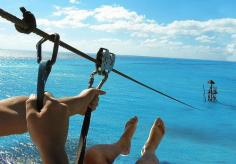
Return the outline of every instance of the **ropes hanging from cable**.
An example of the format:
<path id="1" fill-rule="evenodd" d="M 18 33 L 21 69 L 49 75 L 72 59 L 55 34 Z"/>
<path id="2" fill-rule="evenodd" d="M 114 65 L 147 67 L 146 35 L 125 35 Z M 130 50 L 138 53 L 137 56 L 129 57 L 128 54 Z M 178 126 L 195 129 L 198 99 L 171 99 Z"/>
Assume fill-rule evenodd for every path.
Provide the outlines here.
<path id="1" fill-rule="evenodd" d="M 20 9 L 23 14 L 23 18 L 22 20 L 11 14 L 7 12 L 0 8 L 0 16 L 5 19 L 15 24 L 16 30 L 22 33 L 24 33 L 28 34 L 32 32 L 46 39 L 46 40 L 50 40 L 51 42 L 55 43 L 54 37 L 51 36 L 53 35 L 48 34 L 45 32 L 41 30 L 36 27 L 36 20 L 33 14 L 25 9 L 26 8 L 22 7 Z M 188 107 L 192 109 L 198 109 L 191 105 L 171 96 L 147 85 L 123 73 L 113 68 L 111 71 L 125 78 L 134 82 L 139 85 L 144 87 L 147 89 L 154 91 L 154 92 L 173 100 Z M 60 40 L 59 41 L 59 45 L 64 48 L 88 60 L 92 62 L 97 63 L 97 60 L 90 56 L 82 52 L 66 43 Z"/>

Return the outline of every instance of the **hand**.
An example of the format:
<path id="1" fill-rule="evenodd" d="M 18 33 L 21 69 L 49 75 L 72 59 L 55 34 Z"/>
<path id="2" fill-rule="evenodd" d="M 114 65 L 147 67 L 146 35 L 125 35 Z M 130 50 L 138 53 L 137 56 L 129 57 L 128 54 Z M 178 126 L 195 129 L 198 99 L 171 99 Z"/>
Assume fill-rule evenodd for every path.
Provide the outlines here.
<path id="1" fill-rule="evenodd" d="M 88 107 L 89 107 L 93 110 L 95 110 L 98 104 L 99 99 L 99 95 L 103 95 L 106 93 L 103 91 L 98 89 L 90 88 L 91 89 L 86 89 L 81 92 L 78 96 L 63 98 L 64 99 L 59 99 L 59 101 L 67 105 L 70 112 L 70 115 L 79 114 L 84 115 L 86 112 Z"/>
<path id="2" fill-rule="evenodd" d="M 103 95 L 106 93 L 103 91 L 98 89 L 90 88 L 91 89 L 86 89 L 82 91 L 79 95 L 79 97 L 83 98 L 84 102 L 84 105 L 86 109 L 85 109 L 86 111 L 88 107 L 92 109 L 93 110 L 95 110 L 98 105 L 99 97 L 99 95 Z"/>
<path id="3" fill-rule="evenodd" d="M 67 163 L 68 161 L 64 146 L 67 138 L 68 128 L 68 113 L 69 115 L 68 109 L 66 105 L 58 102 L 58 101 L 51 97 L 47 94 L 45 94 L 45 102 L 41 112 L 37 112 L 36 100 L 36 96 L 31 96 L 26 102 L 26 115 L 27 127 L 33 142 L 35 143 L 39 151 L 41 156 L 44 163 Z"/>

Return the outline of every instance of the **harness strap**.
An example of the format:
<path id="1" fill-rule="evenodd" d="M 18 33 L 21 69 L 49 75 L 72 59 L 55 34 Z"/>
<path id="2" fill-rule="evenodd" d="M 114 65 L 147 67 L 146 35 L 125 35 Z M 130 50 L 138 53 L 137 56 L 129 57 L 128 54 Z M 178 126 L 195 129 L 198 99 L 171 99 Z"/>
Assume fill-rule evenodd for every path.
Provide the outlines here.
<path id="1" fill-rule="evenodd" d="M 96 66 L 96 70 L 90 75 L 89 84 L 88 88 L 91 88 L 93 84 L 94 80 L 94 77 L 96 74 L 101 75 L 104 77 L 97 87 L 99 90 L 108 78 L 108 75 L 109 73 L 112 69 L 114 65 L 115 61 L 115 55 L 111 53 L 106 49 L 104 48 L 100 48 L 97 54 L 97 58 L 96 59 L 97 61 Z M 78 164 L 83 164 L 86 146 L 87 136 L 90 124 L 91 115 L 92 109 L 88 108 L 85 114 L 81 131 L 81 133 L 79 141 L 79 145 L 78 149 L 77 160 L 76 160 Z"/>
<path id="2" fill-rule="evenodd" d="M 54 34 L 50 36 L 53 37 L 54 41 L 54 43 L 52 55 L 51 59 L 46 61 L 41 61 L 42 59 L 42 44 L 48 39 L 43 38 L 38 42 L 36 46 L 37 52 L 37 61 L 39 64 L 38 74 L 37 89 L 37 107 L 39 112 L 41 110 L 43 106 L 43 102 L 45 89 L 46 82 L 51 71 L 52 65 L 56 62 L 57 54 L 58 54 L 59 42 L 60 37 L 58 34 Z"/>
<path id="3" fill-rule="evenodd" d="M 44 61 L 40 62 L 38 72 L 37 90 L 37 107 L 39 112 L 42 109 L 43 105 L 44 93 L 45 89 L 45 85 L 49 75 L 51 71 L 52 65 L 50 64 L 50 60 L 46 61 Z"/>
<path id="4" fill-rule="evenodd" d="M 85 152 L 86 146 L 87 136 L 90 124 L 91 117 L 91 113 L 92 109 L 90 108 L 88 108 L 85 115 L 83 122 L 82 128 L 81 131 L 81 135 L 79 140 L 78 155 L 77 154 L 78 160 L 77 158 L 78 164 L 83 164 Z"/>
<path id="5" fill-rule="evenodd" d="M 78 164 L 83 164 L 85 152 L 87 139 L 87 136 L 90 124 L 91 116 L 92 109 L 90 108 L 88 108 L 85 114 L 82 127 L 80 136 L 78 149 L 77 156 L 77 160 L 76 160 Z M 93 84 L 94 80 L 94 77 L 96 73 L 97 75 L 97 71 L 95 71 L 90 75 L 89 84 L 88 88 L 91 88 Z"/>

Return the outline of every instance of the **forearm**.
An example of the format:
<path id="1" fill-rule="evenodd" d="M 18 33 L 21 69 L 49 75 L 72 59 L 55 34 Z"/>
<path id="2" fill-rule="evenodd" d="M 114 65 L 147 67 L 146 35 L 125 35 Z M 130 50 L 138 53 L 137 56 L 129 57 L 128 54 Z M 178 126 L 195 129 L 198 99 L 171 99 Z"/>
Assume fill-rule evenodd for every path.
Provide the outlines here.
<path id="1" fill-rule="evenodd" d="M 6 135 L 23 133 L 27 131 L 25 115 L 26 111 L 25 106 L 25 101 L 29 98 L 26 96 L 16 96 L 18 97 L 14 97 L 3 100 L 0 101 L 0 136 L 4 136 Z"/>
<path id="2" fill-rule="evenodd" d="M 26 107 L 25 103 L 28 98 L 27 96 L 17 96 L 11 98 L 5 99 L 0 101 L 0 136 L 4 136 L 14 134 L 18 134 L 27 132 L 26 115 Z M 86 101 L 83 97 L 77 96 L 73 96 L 75 97 L 67 97 L 59 99 L 58 100 L 58 101 L 67 105 L 70 112 L 70 116 L 77 114 L 79 114 L 84 115 L 86 111 Z"/>
<path id="3" fill-rule="evenodd" d="M 40 151 L 40 155 L 42 159 L 43 163 L 48 164 L 68 164 L 68 158 L 66 153 L 64 149 L 59 149 L 61 150 L 42 150 Z"/>
<path id="4" fill-rule="evenodd" d="M 67 105 L 70 112 L 70 116 L 77 114 L 84 115 L 86 112 L 87 108 L 86 103 L 87 105 L 86 99 L 80 96 L 74 96 L 72 97 L 67 97 L 59 99 L 57 100 L 61 103 L 63 103 Z"/>

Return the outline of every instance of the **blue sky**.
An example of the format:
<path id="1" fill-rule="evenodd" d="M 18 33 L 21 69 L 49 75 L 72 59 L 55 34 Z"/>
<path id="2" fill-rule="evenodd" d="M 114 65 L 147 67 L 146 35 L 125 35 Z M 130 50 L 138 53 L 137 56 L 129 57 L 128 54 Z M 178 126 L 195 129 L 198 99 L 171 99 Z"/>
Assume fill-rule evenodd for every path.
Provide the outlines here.
<path id="1" fill-rule="evenodd" d="M 18 7 L 24 6 L 36 15 L 38 27 L 50 33 L 58 32 L 61 36 L 61 39 L 86 52 L 96 52 L 101 47 L 106 47 L 116 54 L 127 55 L 138 55 L 163 57 L 186 58 L 220 60 L 236 61 L 236 12 L 234 12 L 236 5 L 236 1 L 232 0 L 137 0 L 117 0 L 119 1 L 105 0 L 96 1 L 88 0 L 62 0 L 58 1 L 54 0 L 49 1 L 29 0 L 10 0 L 1 0 L 0 5 L 3 9 L 21 17 Z M 22 49 L 33 50 L 38 39 L 41 39 L 33 34 L 29 36 L 15 32 L 13 26 L 0 18 L 0 48 L 13 49 Z M 45 49 L 49 49 L 49 44 Z M 8 38 L 7 43 L 5 38 Z"/>

